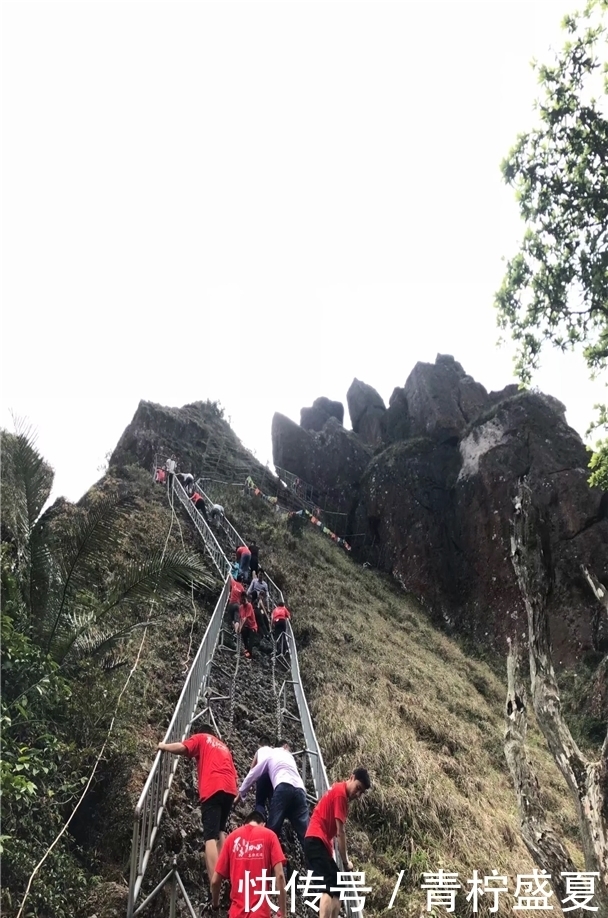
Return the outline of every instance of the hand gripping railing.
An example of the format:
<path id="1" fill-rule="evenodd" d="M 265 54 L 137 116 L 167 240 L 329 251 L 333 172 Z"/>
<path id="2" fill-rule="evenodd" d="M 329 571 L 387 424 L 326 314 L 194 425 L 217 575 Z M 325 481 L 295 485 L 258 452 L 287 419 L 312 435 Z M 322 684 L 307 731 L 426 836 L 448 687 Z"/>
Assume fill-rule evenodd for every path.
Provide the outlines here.
<path id="1" fill-rule="evenodd" d="M 173 489 L 175 494 L 186 509 L 203 540 L 212 560 L 224 578 L 231 572 L 231 564 L 217 541 L 215 536 L 207 523 L 196 509 L 192 501 L 187 494 L 181 483 L 174 478 Z"/>
<path id="2" fill-rule="evenodd" d="M 164 811 L 179 758 L 158 751 L 135 810 L 127 918 L 132 918 L 161 818 Z M 207 687 L 212 659 L 219 637 L 224 609 L 229 595 L 230 583 L 227 578 L 202 641 L 187 676 L 168 729 L 163 742 L 182 742 L 187 736 L 200 699 Z"/>
<path id="3" fill-rule="evenodd" d="M 234 549 L 240 545 L 245 545 L 247 544 L 227 518 L 225 516 L 220 520 L 220 524 L 228 540 Z M 268 585 L 270 602 L 273 606 L 285 604 L 282 592 L 272 580 L 265 572 L 265 578 Z M 195 483 L 198 491 L 205 501 L 208 508 L 214 504 L 211 498 L 207 495 L 202 486 L 201 478 Z"/>

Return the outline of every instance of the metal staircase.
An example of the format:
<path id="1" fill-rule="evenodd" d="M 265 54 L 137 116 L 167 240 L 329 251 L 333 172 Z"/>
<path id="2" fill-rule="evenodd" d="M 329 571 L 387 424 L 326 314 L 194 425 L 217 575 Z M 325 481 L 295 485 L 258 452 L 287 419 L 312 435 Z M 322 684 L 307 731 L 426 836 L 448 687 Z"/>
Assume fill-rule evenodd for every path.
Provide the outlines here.
<path id="1" fill-rule="evenodd" d="M 229 598 L 231 564 L 212 529 L 195 507 L 180 482 L 173 477 L 168 493 L 171 503 L 177 500 L 188 514 L 201 538 L 205 548 L 225 582 L 202 640 L 188 674 L 164 739 L 166 743 L 183 742 L 189 734 L 194 720 L 207 713 L 213 718 L 209 700 L 211 669 L 220 641 L 224 611 Z M 196 914 L 179 875 L 175 859 L 167 875 L 143 901 L 139 902 L 144 878 L 180 757 L 157 753 L 135 810 L 132 845 L 127 918 L 135 918 L 168 884 L 170 888 L 170 918 L 174 917 L 177 893 L 179 889 L 193 918 Z M 280 735 L 282 716 L 295 717 L 287 709 L 287 687 L 292 685 L 305 747 L 296 754 L 302 759 L 301 771 L 305 785 L 309 774 L 317 801 L 330 787 L 302 684 L 295 640 L 291 624 L 288 619 L 286 631 L 289 650 L 287 663 L 291 678 L 275 681 L 275 655 L 273 651 L 273 687 L 277 703 L 278 730 Z M 219 522 L 223 536 L 233 549 L 242 544 L 246 544 L 232 524 L 225 518 Z M 344 905 L 350 918 L 361 917 L 363 911 L 352 909 L 358 895 L 353 881 L 352 889 L 347 889 Z M 272 605 L 284 604 L 282 592 L 270 578 L 266 576 Z M 213 504 L 198 481 L 197 488 L 209 507 Z M 336 858 L 339 870 L 345 870 L 336 847 Z"/>

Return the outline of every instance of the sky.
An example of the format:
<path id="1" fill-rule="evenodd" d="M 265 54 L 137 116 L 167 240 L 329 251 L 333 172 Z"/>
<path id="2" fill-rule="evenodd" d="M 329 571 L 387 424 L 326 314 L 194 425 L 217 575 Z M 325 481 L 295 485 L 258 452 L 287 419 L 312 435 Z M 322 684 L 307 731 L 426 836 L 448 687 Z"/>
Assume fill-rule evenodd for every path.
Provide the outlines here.
<path id="1" fill-rule="evenodd" d="M 499 166 L 520 133 L 533 125 L 538 86 L 529 62 L 562 45 L 561 20 L 577 3 L 548 0 L 458 2 L 191 2 L 6 2 L 2 3 L 2 365 L 0 369 L 0 425 L 12 429 L 12 414 L 29 420 L 38 433 L 38 447 L 56 471 L 53 495 L 76 500 L 99 478 L 104 462 L 143 399 L 171 406 L 218 399 L 237 434 L 262 462 L 272 462 L 271 419 L 276 410 L 299 422 L 299 410 L 321 395 L 344 402 L 354 376 L 374 386 L 386 402 L 418 361 L 433 361 L 438 353 L 450 353 L 489 391 L 514 382 L 511 344 L 498 348 L 493 298 L 523 230 L 512 189 L 503 184 Z M 548 351 L 533 383 L 566 403 L 568 422 L 583 435 L 604 387 L 589 381 L 582 358 Z"/>

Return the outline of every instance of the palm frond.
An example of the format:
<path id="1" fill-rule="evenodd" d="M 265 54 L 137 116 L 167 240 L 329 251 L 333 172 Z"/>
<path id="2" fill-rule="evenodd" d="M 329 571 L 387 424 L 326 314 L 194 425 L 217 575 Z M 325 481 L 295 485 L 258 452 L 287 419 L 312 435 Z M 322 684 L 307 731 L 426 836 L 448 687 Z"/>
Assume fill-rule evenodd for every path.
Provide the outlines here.
<path id="1" fill-rule="evenodd" d="M 164 558 L 162 551 L 157 551 L 144 562 L 132 562 L 121 572 L 121 576 L 112 593 L 103 607 L 104 615 L 119 604 L 145 601 L 153 598 L 164 599 L 181 594 L 182 589 L 193 584 L 197 587 L 213 588 L 214 581 L 205 570 L 199 555 L 181 550 L 165 552 Z"/>
<path id="2" fill-rule="evenodd" d="M 112 653 L 138 629 L 144 628 L 156 624 L 153 620 L 138 622 L 120 629 L 104 628 L 96 624 L 94 614 L 80 613 L 71 617 L 74 628 L 70 640 L 66 642 L 62 649 L 61 663 L 70 655 L 74 660 L 104 656 Z"/>
<path id="3" fill-rule="evenodd" d="M 51 492 L 54 476 L 54 471 L 41 455 L 36 446 L 37 435 L 33 427 L 24 419 L 14 418 L 15 432 L 9 447 L 14 481 L 19 490 L 21 524 L 26 532 L 29 532 L 38 518 Z"/>
<path id="4" fill-rule="evenodd" d="M 46 617 L 50 624 L 47 640 L 47 652 L 50 650 L 62 618 L 66 613 L 69 599 L 80 589 L 86 589 L 91 576 L 90 563 L 94 557 L 96 564 L 111 564 L 112 555 L 120 541 L 120 528 L 115 524 L 122 508 L 117 497 L 112 495 L 101 498 L 92 508 L 81 513 L 67 528 L 56 547 L 55 556 L 60 560 L 62 571 L 62 586 L 57 592 L 57 600 L 47 611 Z"/>
<path id="5" fill-rule="evenodd" d="M 54 476 L 53 470 L 40 454 L 35 445 L 36 437 L 34 431 L 23 421 L 14 418 L 15 434 L 2 429 L 0 447 L 1 452 L 2 510 L 2 520 L 3 538 L 6 537 L 15 544 L 18 574 L 23 597 L 27 601 L 29 585 L 30 533 L 50 493 Z"/>

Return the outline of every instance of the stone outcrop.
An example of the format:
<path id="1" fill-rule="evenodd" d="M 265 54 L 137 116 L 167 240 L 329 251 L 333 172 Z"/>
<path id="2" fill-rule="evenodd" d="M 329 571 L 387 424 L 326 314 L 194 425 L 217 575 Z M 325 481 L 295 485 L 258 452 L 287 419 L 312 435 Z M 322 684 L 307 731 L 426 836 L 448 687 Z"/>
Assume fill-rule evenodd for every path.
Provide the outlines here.
<path id="1" fill-rule="evenodd" d="M 318 501 L 323 505 L 330 505 L 339 512 L 350 512 L 356 487 L 371 457 L 371 452 L 358 438 L 355 434 L 344 429 L 336 418 L 329 418 L 321 432 L 306 431 L 282 414 L 274 413 L 272 424 L 273 459 L 277 467 L 286 469 L 316 487 Z"/>
<path id="2" fill-rule="evenodd" d="M 343 431 L 333 420 L 320 433 L 311 435 L 276 414 L 273 423 L 274 458 L 324 493 L 326 507 L 351 513 L 344 532 L 359 534 L 352 540 L 355 552 L 390 572 L 427 605 L 438 621 L 476 640 L 505 646 L 507 636 L 527 633 L 525 613 L 510 559 L 510 525 L 518 479 L 525 475 L 545 521 L 545 537 L 554 579 L 549 614 L 557 664 L 606 645 L 606 630 L 580 566 L 585 564 L 608 586 L 608 495 L 588 486 L 587 451 L 578 434 L 565 423 L 565 407 L 553 397 L 536 392 L 521 392 L 515 384 L 490 394 L 450 356 L 438 355 L 435 364 L 417 363 L 403 388 L 395 388 L 387 409 L 374 388 L 355 379 L 346 396 L 354 432 Z"/>
<path id="3" fill-rule="evenodd" d="M 344 418 L 344 407 L 342 403 L 338 401 L 333 401 L 325 397 L 320 397 L 314 400 L 312 407 L 303 407 L 300 412 L 300 426 L 306 430 L 313 431 L 318 431 L 322 430 L 326 422 L 332 417 L 336 419 L 342 426 Z"/>
<path id="4" fill-rule="evenodd" d="M 383 418 L 382 424 L 383 430 L 383 438 L 385 443 L 389 444 L 406 439 L 410 436 L 411 426 L 411 422 L 407 400 L 404 388 L 396 387 L 393 391 L 389 401 L 389 406 Z"/>
<path id="5" fill-rule="evenodd" d="M 381 397 L 373 387 L 355 378 L 352 383 L 347 393 L 347 402 L 353 430 L 363 442 L 373 447 L 381 445 L 383 441 L 383 418 L 386 412 L 386 408 Z"/>
<path id="6" fill-rule="evenodd" d="M 355 528 L 367 526 L 370 537 L 383 547 L 382 565 L 425 602 L 444 624 L 477 640 L 504 643 L 507 636 L 527 633 L 526 615 L 510 560 L 510 523 L 518 478 L 525 474 L 545 517 L 549 552 L 554 573 L 554 587 L 549 608 L 552 635 L 558 664 L 599 646 L 601 637 L 593 599 L 581 573 L 581 563 L 587 564 L 605 584 L 608 580 L 608 520 L 600 491 L 587 486 L 587 454 L 579 435 L 565 424 L 560 403 L 541 394 L 521 393 L 498 403 L 493 414 L 486 415 L 457 443 L 421 437 L 395 444 L 372 459 L 361 483 Z"/>
<path id="7" fill-rule="evenodd" d="M 178 471 L 192 472 L 196 477 L 203 468 L 209 469 L 216 465 L 224 477 L 239 476 L 244 480 L 249 473 L 261 484 L 262 476 L 268 476 L 268 470 L 251 455 L 224 419 L 222 411 L 214 402 L 197 402 L 178 408 L 171 408 L 141 400 L 132 420 L 123 432 L 110 458 L 109 467 L 121 467 L 136 464 L 152 470 L 155 462 L 162 464 L 172 455 L 176 457 Z"/>
<path id="8" fill-rule="evenodd" d="M 486 389 L 467 375 L 461 365 L 451 355 L 438 355 L 435 364 L 417 363 L 407 379 L 405 386 L 405 397 L 407 401 L 411 426 L 410 431 L 412 436 L 430 436 L 439 440 L 457 439 L 468 423 L 476 417 L 489 403 Z"/>

